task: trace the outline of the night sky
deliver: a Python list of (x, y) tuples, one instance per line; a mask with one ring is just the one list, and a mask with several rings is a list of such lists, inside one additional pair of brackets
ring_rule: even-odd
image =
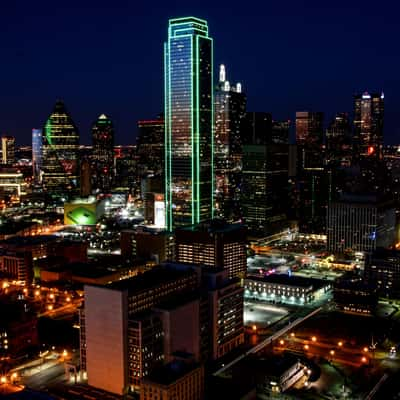
[(101, 112), (112, 116), (116, 129), (116, 143), (129, 144), (135, 141), (137, 120), (152, 118), (163, 109), (163, 43), (167, 36), (167, 22), (170, 17), (194, 15), (208, 20), (210, 34), (214, 39), (215, 74), (220, 63), (225, 63), (229, 81), (240, 81), (248, 97), (248, 110), (272, 112), (274, 119), (293, 118), (296, 110), (324, 111), (328, 120), (336, 111), (352, 111), (352, 94), (365, 90), (385, 92), (385, 142), (390, 143), (400, 142), (399, 111), (400, 105), (400, 50), (399, 5), (397, 1), (348, 0), (344, 1), (284, 1), (226, 1), (212, 0), (176, 2), (155, 0), (132, 0), (96, 1), (2, 0), (0, 7), (0, 132), (16, 136), (18, 144), (31, 144), (31, 128), (42, 127), (57, 98), (62, 98), (80, 130), (82, 143), (90, 143), (90, 126)]

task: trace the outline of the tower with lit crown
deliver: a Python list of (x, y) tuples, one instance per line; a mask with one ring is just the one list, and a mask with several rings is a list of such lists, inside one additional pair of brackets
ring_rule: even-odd
[(93, 184), (94, 188), (99, 190), (102, 192), (108, 192), (111, 190), (114, 174), (114, 130), (112, 121), (104, 114), (101, 114), (92, 126), (93, 159), (93, 166), (92, 170), (94, 174), (93, 179)]
[(62, 101), (58, 100), (56, 103), (53, 111), (48, 118), (44, 126), (43, 133), (43, 143), (42, 147), (43, 151), (42, 166), (43, 177), (42, 179), (44, 191), (55, 197), (75, 196), (79, 191), (79, 164), (78, 160), (79, 140), (79, 133), (71, 117), (67, 111)]
[(220, 65), (219, 76), (219, 81), (216, 87), (214, 96), (215, 120), (215, 133), (214, 146), (215, 152), (214, 156), (215, 162), (215, 206), (217, 215), (225, 218), (229, 221), (237, 221), (241, 217), (239, 200), (242, 164), (242, 147), (241, 134), (242, 122), (246, 115), (246, 98), (242, 91), (241, 83), (232, 86), (226, 78), (226, 70), (224, 65)]
[(172, 230), (177, 226), (192, 225), (213, 217), (213, 196), (214, 190), (213, 157), (213, 42), (208, 33), (208, 26), (206, 21), (194, 17), (175, 18), (169, 21), (168, 40), (164, 45), (165, 96), (165, 189), (166, 225), (168, 230)]

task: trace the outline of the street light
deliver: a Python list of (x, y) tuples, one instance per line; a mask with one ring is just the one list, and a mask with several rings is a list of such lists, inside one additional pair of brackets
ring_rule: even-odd
[(282, 347), (284, 344), (284, 340), (280, 340), (279, 343)]
[(309, 349), (309, 345), (307, 344), (305, 344), (304, 347), (305, 350), (308, 350)]
[(330, 355), (333, 356), (334, 356), (335, 352), (334, 350), (330, 350)]
[(1, 384), (6, 384), (7, 383), (7, 379), (6, 376), (1, 376), (0, 380)]
[(339, 341), (338, 344), (339, 347), (342, 347), (343, 346), (343, 342), (341, 341)]
[(316, 336), (314, 336), (310, 339), (314, 342), (318, 341), (317, 340)]
[(368, 347), (364, 347), (363, 350), (366, 354), (368, 351)]

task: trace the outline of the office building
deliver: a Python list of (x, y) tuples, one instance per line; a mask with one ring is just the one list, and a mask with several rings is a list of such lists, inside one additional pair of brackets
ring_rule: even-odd
[(93, 174), (93, 188), (103, 193), (109, 193), (111, 190), (115, 173), (114, 162), (114, 129), (112, 121), (105, 114), (101, 114), (92, 126), (93, 160), (92, 172)]
[(383, 155), (383, 137), (384, 115), (384, 93), (373, 93), (363, 92), (365, 93), (354, 95), (354, 145), (355, 153), (354, 155), (356, 160), (364, 158), (372, 158), (381, 159)]
[(13, 202), (17, 203), (20, 201), (21, 197), (27, 195), (28, 191), (28, 184), (25, 178), (23, 173), (17, 168), (13, 167), (6, 167), (4, 168), (0, 168), (0, 199), (10, 200)]
[(347, 167), (351, 165), (353, 151), (352, 148), (352, 131), (348, 113), (337, 113), (333, 119), (330, 122), (326, 130), (326, 164), (333, 167)]
[(32, 129), (32, 166), (34, 181), (37, 184), (41, 182), (42, 159), (42, 129)]
[(240, 189), (242, 162), (242, 154), (241, 131), (246, 111), (246, 98), (242, 90), (241, 84), (231, 85), (226, 78), (226, 73), (225, 66), (221, 64), (220, 68), (219, 81), (216, 87), (214, 96), (215, 130), (214, 156), (215, 182), (215, 201), (216, 215), (224, 218), (230, 221), (235, 221), (239, 220), (241, 216), (239, 198), (240, 200)]
[(385, 201), (381, 199), (376, 195), (344, 194), (339, 201), (331, 202), (328, 207), (327, 218), (327, 247), (330, 252), (337, 253), (343, 253), (347, 251), (364, 252), (372, 252), (378, 247), (389, 247), (393, 245), (395, 241), (395, 231), (396, 221), (394, 204), (389, 201)]
[(1, 140), (2, 146), (2, 163), (8, 165), (12, 165), (15, 161), (15, 138), (11, 136), (2, 136)]
[(125, 230), (121, 232), (121, 238), (120, 242), (121, 250), (121, 255), (125, 258), (133, 260), (136, 259), (142, 259), (148, 261), (152, 261), (157, 264), (165, 261), (174, 259), (174, 252), (175, 244), (174, 235), (170, 232), (167, 231), (149, 227), (139, 227), (134, 230)]
[(140, 400), (152, 400), (156, 399), (171, 400), (175, 399), (186, 400), (204, 400), (204, 371), (202, 366), (196, 363), (190, 363), (180, 360), (175, 360), (170, 363), (152, 372), (150, 376), (143, 380), (142, 388), (140, 396)]
[(139, 388), (141, 379), (150, 372), (149, 362), (162, 361), (161, 353), (157, 353), (157, 357), (152, 358), (150, 347), (144, 344), (157, 342), (159, 347), (163, 344), (162, 332), (160, 328), (159, 318), (149, 313), (151, 308), (174, 296), (192, 292), (197, 288), (198, 280), (196, 272), (191, 269), (181, 271), (160, 267), (156, 267), (140, 275), (102, 287), (85, 285), (85, 303), (84, 312), (81, 316), (81, 330), (84, 325), (84, 332), (81, 332), (81, 356), (88, 375), (88, 384), (115, 393), (121, 394), (129, 387), (135, 390)]
[(245, 298), (261, 300), (303, 305), (311, 302), (319, 297), (330, 289), (330, 285), (324, 281), (320, 280), (284, 274), (272, 274), (262, 277), (250, 276), (246, 278), (244, 283), (245, 293)]
[(142, 177), (153, 176), (162, 177), (162, 183), (164, 179), (163, 173), (164, 169), (164, 157), (165, 153), (164, 146), (164, 120), (162, 115), (159, 115), (155, 120), (142, 120), (138, 121), (137, 151), (139, 175)]
[(136, 146), (126, 145), (128, 146), (116, 146), (114, 150), (116, 174), (115, 175), (114, 191), (123, 192), (127, 192), (135, 196), (139, 196), (141, 191), (140, 190), (140, 181), (137, 172)]
[(80, 316), (81, 329), (80, 334), (81, 368), (87, 372), (89, 385), (120, 394), (127, 390), (137, 391), (141, 389), (143, 379), (151, 376), (152, 371), (166, 362), (173, 360), (178, 353), (190, 353), (192, 358), (196, 361), (216, 360), (244, 343), (243, 310), (243, 290), (238, 279), (229, 279), (227, 270), (208, 268), (191, 264), (166, 263), (140, 275), (104, 286), (85, 285), (85, 304)]
[(271, 115), (267, 113), (247, 113), (245, 124), (244, 135), (241, 195), (241, 204), (244, 221), (253, 233), (262, 235), (275, 233), (281, 230), (287, 221), (287, 213), (289, 202), (289, 142), (282, 143), (286, 136), (286, 132), (281, 135), (275, 129), (273, 134), (273, 124)]
[(232, 279), (228, 279), (228, 271), (223, 269), (204, 269), (203, 274), (204, 286), (208, 293), (209, 314), (210, 318), (208, 322), (210, 335), (209, 341), (210, 345), (210, 358), (214, 360), (218, 359), (244, 344), (244, 334), (243, 315), (244, 311), (243, 298), (244, 289), (241, 287), (240, 282), (237, 278)]
[(378, 248), (371, 254), (367, 256), (364, 269), (364, 278), (365, 282), (368, 286), (376, 288), (379, 296), (390, 298), (400, 298), (400, 250), (391, 250), (382, 248)]
[(213, 214), (214, 175), (213, 168), (213, 66), (212, 62), (213, 46), (212, 38), (209, 37), (207, 22), (193, 17), (170, 19), (168, 31), (168, 40), (165, 44), (165, 155), (165, 182), (166, 224), (168, 231), (183, 225), (192, 225), (212, 218)]
[(238, 277), (243, 278), (245, 275), (247, 266), (246, 257), (246, 237), (247, 231), (244, 225), (238, 224), (228, 224), (224, 221), (215, 219), (207, 223), (203, 223), (189, 227), (180, 228), (176, 230), (175, 234), (176, 250), (176, 261), (179, 263), (187, 263), (199, 265), (203, 265), (210, 268), (218, 268), (227, 270), (230, 278)]
[(326, 210), (329, 199), (330, 192), (329, 188), (330, 178), (330, 174), (324, 167), (323, 138), (323, 112), (305, 112), (296, 112), (296, 133), (297, 157), (297, 175), (298, 203), (297, 214), (300, 232), (309, 233), (325, 234), (326, 228)]
[(79, 160), (78, 156), (79, 146), (79, 133), (71, 117), (67, 111), (62, 101), (58, 100), (55, 105), (54, 109), (45, 123), (43, 139), (42, 180), (44, 190), (50, 195), (54, 197), (64, 197), (73, 196), (79, 193)]

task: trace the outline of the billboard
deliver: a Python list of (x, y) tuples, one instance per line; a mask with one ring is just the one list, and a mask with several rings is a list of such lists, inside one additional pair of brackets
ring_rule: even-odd
[(95, 225), (97, 221), (96, 214), (96, 202), (92, 203), (66, 203), (64, 206), (64, 225)]

